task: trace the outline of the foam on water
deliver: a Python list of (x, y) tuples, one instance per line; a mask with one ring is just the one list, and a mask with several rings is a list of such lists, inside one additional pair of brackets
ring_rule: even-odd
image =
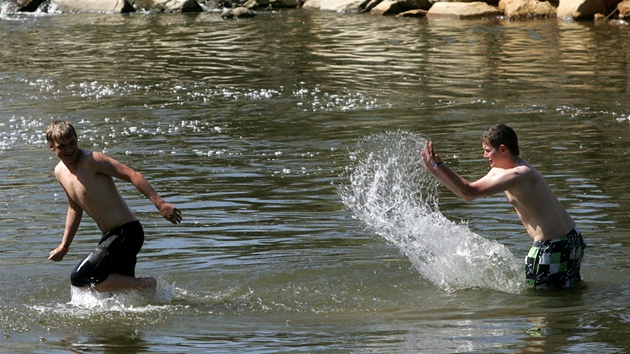
[(410, 132), (398, 131), (370, 135), (360, 142), (356, 151), (351, 153), (352, 166), (348, 167), (349, 183), (341, 188), (341, 196), (344, 203), (367, 227), (399, 248), (423, 277), (444, 290), (451, 291), (474, 288), (487, 288), (516, 293), (522, 288), (523, 266), (505, 246), (476, 234), (464, 223), (455, 223), (443, 216), (438, 207), (437, 192), (437, 183), (421, 164), (420, 152), (427, 140)]
[(155, 291), (137, 291), (126, 293), (110, 294), (93, 292), (89, 289), (71, 287), (71, 301), (65, 302), (42, 303), (38, 300), (36, 305), (26, 306), (26, 311), (21, 311), (25, 315), (7, 317), (7, 323), (0, 323), (5, 327), (18, 328), (22, 331), (32, 331), (42, 326), (47, 327), (48, 332), (57, 327), (59, 321), (62, 321), (67, 328), (75, 327), (79, 328), (85, 326), (87, 321), (92, 327), (109, 326), (113, 323), (121, 324), (128, 323), (151, 325), (161, 323), (165, 319), (164, 314), (174, 313), (182, 309), (182, 305), (176, 302), (182, 294), (182, 289), (176, 288), (174, 283), (170, 284), (158, 279), (158, 283)]
[(116, 294), (102, 293), (97, 293), (88, 288), (71, 287), (71, 299), (70, 304), (76, 307), (85, 308), (93, 310), (116, 311), (142, 311), (151, 310), (153, 307), (170, 304), (175, 297), (175, 284), (169, 284), (159, 278), (155, 291), (149, 290), (142, 290)]

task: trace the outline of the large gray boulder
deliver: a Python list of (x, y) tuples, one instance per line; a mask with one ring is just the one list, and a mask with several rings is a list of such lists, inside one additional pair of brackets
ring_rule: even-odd
[(510, 20), (536, 18), (556, 18), (556, 7), (547, 1), (531, 0), (499, 0), (498, 9), (503, 12), (506, 18)]
[(135, 10), (130, 2), (126, 0), (52, 0), (50, 8), (56, 11), (67, 12), (114, 12), (121, 13), (134, 12)]
[(501, 15), (501, 12), (495, 7), (483, 2), (437, 2), (427, 11), (427, 18), (452, 18), (459, 19), (470, 18), (493, 17)]
[(135, 0), (135, 5), (136, 9), (148, 11), (167, 12), (171, 13), (184, 12), (203, 12), (203, 9), (196, 0)]
[(314, 9), (334, 11), (345, 12), (359, 11), (364, 0), (308, 0), (303, 4), (302, 8), (310, 8)]

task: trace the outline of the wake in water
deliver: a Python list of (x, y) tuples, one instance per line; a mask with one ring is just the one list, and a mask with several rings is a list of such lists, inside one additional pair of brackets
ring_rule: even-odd
[[(137, 291), (116, 294), (98, 293), (86, 288), (71, 287), (71, 301), (64, 303), (55, 303), (43, 304), (38, 300), (36, 305), (27, 307), (24, 315), (28, 320), (21, 321), (26, 328), (32, 327), (37, 329), (41, 326), (53, 328), (58, 328), (59, 323), (63, 323), (63, 328), (107, 328), (113, 327), (119, 329), (129, 324), (145, 326), (160, 323), (165, 319), (164, 315), (180, 311), (182, 307), (175, 301), (180, 295), (182, 290), (162, 280), (159, 279), (155, 291)], [(37, 319), (35, 324), (31, 319)], [(70, 334), (68, 338), (73, 338)]]
[(484, 238), (472, 232), (466, 224), (452, 222), (443, 216), (439, 210), (437, 200), (437, 183), (422, 165), (420, 154), (426, 139), (409, 132), (399, 131), (371, 135), (359, 143), (356, 151), (350, 155), (354, 165), (348, 168), (349, 184), (342, 187), (341, 196), (344, 204), (353, 212), (354, 216), (362, 221), (379, 235), (398, 247), (403, 254), (409, 258), (415, 268), (427, 279), (440, 288), (451, 291), (473, 288), (489, 288), (507, 292), (519, 292), (524, 274), (523, 267), (506, 247), (496, 242)]
[(124, 293), (112, 294), (95, 292), (88, 288), (71, 287), (71, 305), (78, 307), (102, 310), (118, 310), (127, 311), (131, 309), (149, 309), (153, 306), (158, 306), (168, 304), (175, 298), (175, 284), (169, 284), (159, 279), (155, 290), (141, 290)]

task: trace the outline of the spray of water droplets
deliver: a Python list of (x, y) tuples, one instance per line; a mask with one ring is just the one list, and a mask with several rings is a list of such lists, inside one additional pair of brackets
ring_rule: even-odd
[(522, 287), (523, 267), (506, 247), (472, 232), (465, 223), (454, 223), (442, 215), (438, 207), (437, 183), (421, 164), (420, 152), (427, 140), (411, 132), (397, 131), (370, 135), (359, 142), (355, 151), (350, 154), (351, 163), (347, 170), (347, 182), (340, 189), (343, 202), (366, 227), (396, 246), (411, 262), (424, 278), (444, 290), (451, 291), (474, 288), (494, 289), (507, 292), (518, 292)]

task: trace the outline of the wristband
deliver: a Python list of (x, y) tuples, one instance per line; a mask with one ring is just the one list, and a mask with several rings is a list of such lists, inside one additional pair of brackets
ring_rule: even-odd
[(437, 167), (443, 164), (443, 161), (439, 161), (441, 162), (433, 163), (433, 167)]

